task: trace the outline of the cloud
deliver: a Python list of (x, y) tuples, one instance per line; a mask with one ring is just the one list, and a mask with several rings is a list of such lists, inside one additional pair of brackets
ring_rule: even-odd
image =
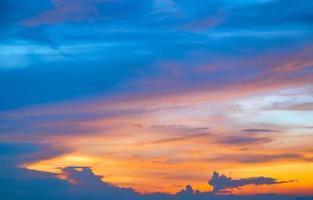
[(212, 187), (213, 185), (213, 192), (218, 192), (222, 191), (226, 189), (239, 188), (244, 186), (253, 184), (254, 185), (267, 185), (280, 184), (294, 182), (292, 181), (280, 181), (276, 179), (267, 177), (256, 177), (237, 179), (233, 179), (217, 172), (214, 172), (212, 177), (209, 183)]
[(139, 194), (132, 189), (128, 188), (121, 188), (110, 184), (106, 182), (102, 181), (101, 176), (98, 176), (94, 174), (91, 168), (87, 167), (78, 167), (72, 166), (70, 167), (66, 167), (62, 169), (62, 171), (61, 175), (65, 177), (69, 181), (73, 184), (74, 184), (74, 188), (78, 188), (79, 190), (88, 192), (93, 191), (93, 196), (105, 196), (113, 198), (120, 198), (124, 199), (128, 194), (130, 198), (138, 195)]
[(43, 25), (56, 25), (64, 23), (86, 23), (109, 22), (113, 20), (117, 21), (128, 18), (128, 20), (137, 16), (143, 15), (149, 18), (149, 13), (152, 8), (153, 2), (150, 0), (144, 2), (138, 3), (137, 1), (131, 0), (112, 1), (110, 0), (88, 0), (90, 1), (82, 0), (75, 1), (71, 0), (52, 0), (52, 8), (44, 10), (40, 12), (33, 16), (20, 21), (20, 24), (25, 25), (29, 27), (35, 27)]
[[(262, 105), (263, 101), (258, 95), (265, 93), (276, 93), (279, 89), (311, 86), (312, 82), (312, 0), (274, 0), (209, 0), (152, 0), (29, 0), (25, 1), (3, 0), (0, 9), (1, 38), (0, 47), (0, 138), (2, 142), (12, 142), (11, 146), (0, 144), (1, 165), (11, 166), (57, 157), (68, 151), (64, 146), (76, 152), (83, 152), (90, 156), (100, 157), (101, 163), (108, 157), (110, 161), (130, 164), (137, 167), (140, 175), (153, 171), (170, 173), (186, 169), (182, 166), (202, 167), (207, 166), (208, 157), (216, 156), (214, 165), (234, 164), (240, 168), (240, 164), (285, 161), (291, 162), (302, 161), (307, 159), (301, 150), (307, 148), (309, 141), (300, 131), (294, 134), (284, 133), (292, 130), (282, 126), (280, 134), (262, 134), (276, 131), (260, 127), (260, 124), (244, 124), (252, 118), (234, 117), (239, 112), (229, 109), (236, 101), (247, 97), (256, 96)], [(85, 168), (66, 168), (62, 173), (77, 182), (76, 175), (92, 177), (90, 182), (100, 179)], [(148, 188), (156, 188), (161, 181), (163, 188), (169, 188), (171, 179), (154, 176), (152, 186), (149, 182), (139, 183)], [(124, 164), (110, 165), (110, 176), (116, 178)], [(280, 152), (272, 152), (278, 142), (295, 146), (299, 151), (292, 151), (283, 145)], [(139, 173), (129, 170), (128, 185), (137, 184)], [(288, 109), (309, 110), (313, 105), (303, 104)], [(105, 174), (105, 168), (94, 163), (95, 171)], [(219, 112), (223, 117), (212, 122), (211, 117)], [(266, 121), (275, 123), (276, 117), (266, 117)], [(135, 129), (128, 124), (140, 124), (141, 128)], [(52, 161), (43, 167), (53, 167), (56, 162)], [(201, 171), (188, 170), (200, 177)], [(247, 151), (234, 152), (243, 146)], [(280, 115), (291, 120), (294, 116)], [(246, 112), (254, 111), (253, 104)], [(241, 132), (242, 127), (252, 127)], [(130, 158), (138, 158), (135, 162)], [(166, 123), (175, 125), (162, 125)]]
[(160, 124), (156, 124), (154, 125), (150, 125), (150, 128), (156, 130), (168, 132), (173, 134), (186, 135), (204, 134), (207, 134), (209, 130), (209, 128), (207, 127), (196, 127), (180, 124), (172, 124), (166, 125)]
[(204, 30), (208, 30), (214, 28), (214, 27), (219, 25), (223, 22), (224, 18), (223, 13), (219, 13), (214, 16), (207, 16), (200, 19), (194, 20), (190, 22), (183, 25), (183, 29), (189, 31), (200, 32)]
[(1, 177), (0, 182), (0, 189), (1, 197), (5, 199), (17, 200), (18, 199), (50, 199), (55, 200), (60, 198), (60, 197), (71, 200), (78, 199), (94, 199), (99, 200), (104, 198), (111, 199), (127, 199), (136, 200), (140, 198), (139, 194), (131, 189), (117, 187), (104, 182), (99, 178), (101, 177), (95, 175), (89, 167), (67, 167), (62, 170), (63, 176), (66, 176), (66, 180), (57, 178), (59, 177), (55, 174), (45, 173), (23, 169), (11, 169), (10, 173), (4, 175), (0, 172)]
[[(36, 1), (30, 0), (26, 2), (20, 2), (17, 4), (18, 1), (14, 0), (4, 0), (0, 9), (0, 24), (5, 27), (8, 28), (8, 27), (13, 25), (19, 21), (25, 18), (30, 17), (36, 13), (39, 12), (44, 9), (48, 9), (50, 7), (50, 3), (49, 0)], [(1, 38), (2, 34), (0, 34)]]
[[(156, 96), (168, 93), (190, 93), (195, 91), (210, 92), (210, 87), (219, 88), (220, 86), (241, 84), (243, 80), (249, 79), (254, 84), (265, 69), (269, 64), (274, 69), (269, 73), (260, 79), (273, 79), (273, 82), (283, 82), (279, 77), (273, 76), (273, 72), (278, 73), (295, 72), (308, 67), (312, 60), (310, 56), (312, 52), (310, 47), (299, 50), (301, 44), (310, 44), (310, 38), (301, 37), (299, 44), (295, 44), (291, 41), (281, 43), (279, 39), (274, 39), (269, 42), (256, 37), (245, 42), (240, 38), (222, 40), (210, 39), (206, 36), (206, 30), (200, 34), (175, 30), (159, 31), (170, 25), (150, 13), (149, 3), (142, 5), (133, 1), (103, 1), (99, 0), (85, 1), (69, 1), (59, 0), (57, 5), (37, 7), (30, 15), (34, 24), (44, 24), (46, 19), (53, 26), (32, 28), (15, 26), (6, 30), (5, 39), (2, 52), (5, 61), (10, 63), (17, 68), (24, 66), (28, 69), (4, 71), (0, 76), (0, 88), (7, 96), (1, 99), (0, 110), (43, 103), (66, 100), (98, 94), (111, 94), (111, 87), (119, 87), (119, 93), (127, 92), (135, 94), (139, 91), (148, 95), (152, 91)], [(228, 7), (228, 5), (211, 1), (210, 6), (199, 6), (208, 4), (205, 0), (197, 6), (191, 1), (180, 1), (183, 10), (187, 13), (185, 19), (165, 20), (166, 22), (180, 25), (186, 21), (197, 24), (200, 18), (200, 28), (211, 23), (216, 24), (217, 19), (204, 15), (208, 10), (214, 14), (219, 7)], [(72, 15), (68, 20), (76, 22), (87, 17), (83, 10), (90, 9), (94, 11), (97, 7), (99, 13), (112, 20), (103, 22), (101, 16), (94, 25), (88, 22), (67, 24), (61, 21), (67, 19), (68, 15)], [(158, 65), (163, 60), (179, 60), (187, 66), (179, 66), (173, 73), (169, 74)], [(211, 60), (224, 61), (224, 65), (217, 66), (218, 72), (209, 74), (197, 72), (201, 65), (210, 66), (214, 65)], [(28, 10), (28, 5), (34, 7), (35, 1), (27, 1), (22, 10)], [(197, 54), (205, 52), (205, 57), (190, 57), (189, 54)], [(267, 58), (265, 49), (269, 49), (270, 54), (279, 55)], [(46, 49), (45, 45), (55, 46), (60, 49)], [(18, 8), (11, 6), (7, 10), (15, 12)], [(234, 56), (238, 48), (243, 52), (239, 55)], [(137, 83), (146, 82), (135, 86), (129, 83), (133, 81)], [(57, 10), (69, 8), (73, 9), (66, 12)], [(23, 46), (11, 41), (23, 41)], [(183, 71), (183, 77), (178, 76), (179, 70)], [(127, 55), (123, 54), (125, 50), (133, 53)], [(40, 49), (50, 54), (43, 55)], [(69, 66), (75, 66), (74, 73)], [(230, 31), (226, 25), (224, 32)], [(245, 86), (243, 86), (237, 91), (243, 91)], [(147, 87), (147, 83), (152, 84), (151, 88)], [(216, 29), (217, 34), (223, 32)], [(137, 66), (145, 66), (143, 70)], [(253, 52), (250, 46), (255, 46)], [(53, 14), (39, 14), (53, 12)], [(82, 48), (77, 45), (83, 43)], [(41, 45), (32, 45), (39, 42)], [(241, 60), (250, 60), (245, 63)], [(268, 15), (262, 13), (261, 17)], [(231, 30), (238, 32), (236, 28)], [(49, 81), (43, 77), (49, 77)], [(33, 14), (39, 12), (38, 16)], [(29, 41), (29, 45), (24, 44)], [(296, 77), (292, 76), (290, 80)]]
[(177, 4), (172, 0), (153, 0), (154, 5), (154, 9), (153, 13), (157, 13), (158, 14), (162, 13), (171, 14), (179, 14), (181, 11)]
[(141, 145), (154, 145), (178, 143), (182, 142), (183, 143), (189, 140), (192, 141), (192, 140), (196, 140), (200, 138), (201, 140), (201, 138), (206, 139), (204, 138), (209, 138), (212, 136), (206, 133), (202, 133), (204, 134), (197, 134), (189, 135), (178, 137), (174, 137), (161, 139), (147, 142), (140, 144)]
[(265, 163), (269, 162), (282, 161), (299, 160), (306, 161), (304, 160), (310, 161), (310, 158), (306, 158), (301, 154), (295, 153), (291, 153), (271, 154), (260, 154), (247, 153), (243, 154), (227, 154), (221, 155), (211, 159), (210, 160), (214, 161), (218, 161), (242, 163)]
[(309, 102), (305, 103), (293, 103), (281, 104), (277, 105), (279, 104), (274, 104), (272, 107), (272, 109), (276, 110), (280, 110), (295, 111), (309, 111), (307, 112), (313, 111), (313, 104), (312, 102)]
[(107, 0), (102, 0), (80, 1), (76, 1), (68, 0), (70, 1), (58, 0), (52, 0), (53, 8), (43, 11), (39, 13), (35, 16), (21, 21), (22, 24), (30, 26), (36, 26), (49, 24), (53, 24), (65, 22), (75, 22), (86, 21), (98, 15), (97, 4), (105, 2)]
[[(100, 176), (95, 175), (90, 167), (71, 166), (63, 168), (61, 174), (57, 174), (47, 173), (18, 168), (13, 168), (9, 171), (4, 170), (0, 165), (0, 190), (1, 198), (13, 200), (28, 199), (43, 199), (56, 200), (62, 198), (70, 200), (90, 199), (99, 200), (108, 199), (131, 200), (158, 200), (162, 199), (173, 200), (193, 200), (204, 199), (221, 200), (227, 198), (239, 200), (270, 199), (276, 200), (277, 199), (292, 200), (293, 196), (277, 195), (251, 195), (247, 196), (227, 195), (217, 195), (210, 192), (201, 192), (194, 190), (192, 186), (188, 185), (183, 189), (175, 194), (158, 193), (146, 194), (140, 194), (129, 188), (118, 187), (110, 184), (102, 180)], [(273, 178), (259, 177), (234, 180), (230, 178), (215, 172), (210, 182), (210, 183), (214, 188), (214, 192), (220, 192), (225, 189), (230, 189), (250, 184), (260, 185), (265, 184), (269, 185), (287, 183), (291, 181), (279, 181)]]
[(278, 130), (270, 129), (261, 129), (254, 128), (250, 129), (246, 129), (242, 130), (242, 132), (247, 133), (274, 133), (279, 132)]
[(2, 167), (6, 167), (13, 168), (20, 166), (26, 163), (36, 162), (37, 161), (47, 159), (61, 155), (68, 151), (68, 149), (66, 148), (56, 148), (51, 145), (47, 144), (34, 143), (20, 142), (9, 142), (5, 143), (4, 142), (0, 143), (0, 160)]
[(66, 167), (62, 169), (62, 175), (66, 177), (66, 179), (75, 184), (78, 184), (86, 187), (86, 186), (98, 187), (98, 186), (103, 184), (102, 179), (101, 181), (101, 176), (96, 176), (89, 167), (76, 167), (72, 166), (70, 167)]
[[(292, 0), (277, 0), (275, 1), (268, 1), (265, 3), (258, 3), (256, 2), (249, 5), (236, 7), (231, 10), (231, 14), (229, 17), (227, 25), (233, 27), (247, 27), (251, 26), (256, 27), (267, 27), (280, 25), (285, 28), (286, 23), (288, 20), (288, 26), (297, 25), (301, 24), (306, 25), (312, 24), (312, 15), (311, 11), (308, 7), (312, 6), (312, 1), (308, 0), (304, 0), (299, 3)], [(281, 9), (285, 11), (279, 14), (276, 11)]]
[(218, 139), (218, 142), (222, 144), (229, 145), (252, 145), (268, 143), (272, 141), (272, 138), (268, 137), (251, 135), (231, 135), (222, 137), (220, 138), (222, 139)]

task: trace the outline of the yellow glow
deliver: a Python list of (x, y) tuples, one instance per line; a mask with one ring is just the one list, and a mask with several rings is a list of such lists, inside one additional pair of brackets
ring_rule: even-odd
[[(60, 173), (60, 168), (68, 166), (90, 166), (97, 175), (102, 175), (104, 181), (120, 186), (131, 187), (143, 193), (161, 191), (163, 192), (174, 193), (182, 189), (182, 186), (189, 184), (193, 185), (194, 189), (201, 191), (211, 191), (212, 187), (207, 184), (214, 167), (214, 164), (203, 162), (190, 162), (188, 161), (174, 164), (154, 161), (148, 159), (134, 158), (131, 159), (127, 158), (123, 159), (115, 157), (102, 157), (74, 154), (71, 154), (29, 164), (26, 167), (30, 169), (56, 173)], [(310, 188), (313, 188), (313, 174), (312, 176), (313, 163), (275, 164), (271, 164), (266, 166), (258, 165), (251, 166), (233, 165), (235, 164), (227, 165), (224, 162), (222, 173), (236, 178), (260, 176), (272, 177), (285, 181), (298, 179), (295, 182), (268, 186), (246, 186), (239, 190), (234, 189), (232, 193), (239, 194), (262, 193), (270, 192), (273, 190), (283, 193), (293, 193), (299, 191), (304, 191), (308, 192)]]
[[(58, 144), (55, 149), (71, 149), (67, 154), (25, 165), (29, 169), (59, 173), (61, 168), (69, 166), (84, 166), (91, 167), (95, 174), (103, 176), (104, 181), (120, 186), (131, 187), (140, 192), (163, 192), (174, 193), (180, 191), (185, 185), (190, 184), (197, 190), (204, 191), (211, 191), (212, 187), (207, 184), (213, 172), (217, 171), (234, 178), (256, 177), (260, 176), (276, 178), (283, 181), (298, 180), (294, 182), (267, 186), (257, 186), (249, 185), (238, 189), (232, 189), (233, 193), (243, 194), (266, 193), (275, 191), (277, 193), (312, 193), (313, 189), (313, 156), (312, 147), (313, 135), (299, 128), (295, 129), (267, 122), (261, 124), (244, 124), (245, 120), (238, 119), (252, 117), (258, 114), (258, 110), (240, 110), (237, 104), (226, 102), (228, 98), (238, 94), (229, 94), (222, 91), (215, 91), (217, 103), (211, 101), (194, 101), (187, 105), (180, 105), (176, 107), (176, 99), (164, 100), (165, 106), (151, 99), (147, 102), (137, 101), (122, 103), (117, 102), (108, 105), (100, 103), (87, 112), (96, 112), (98, 108), (119, 111), (125, 109), (127, 114), (103, 117), (72, 124), (83, 130), (90, 130), (94, 132), (83, 134), (69, 134), (53, 135), (41, 140), (54, 144)], [(272, 133), (245, 134), (242, 130), (264, 126), (269, 129), (279, 130)], [(145, 111), (128, 114), (129, 110), (140, 109)], [(251, 88), (247, 88), (246, 93), (252, 92)], [(215, 95), (208, 94), (213, 100)]]
[(97, 161), (100, 161), (96, 158), (90, 157), (77, 155), (73, 154), (75, 155), (69, 155), (57, 157), (53, 158), (49, 160), (44, 160), (33, 163), (28, 164), (23, 167), (33, 170), (43, 171), (47, 172), (58, 173), (62, 170), (60, 169), (69, 166), (90, 166), (94, 165)]

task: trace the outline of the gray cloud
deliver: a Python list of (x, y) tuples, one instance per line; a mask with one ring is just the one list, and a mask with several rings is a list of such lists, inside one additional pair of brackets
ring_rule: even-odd
[(173, 124), (165, 125), (157, 124), (155, 125), (151, 125), (150, 128), (158, 130), (165, 131), (173, 133), (184, 134), (203, 134), (208, 133), (209, 128), (207, 127), (196, 127), (180, 124)]
[(272, 139), (268, 137), (263, 137), (251, 135), (231, 135), (229, 136), (225, 136), (218, 140), (221, 144), (232, 145), (245, 145), (258, 144), (267, 143), (272, 141)]
[(272, 129), (264, 129), (253, 128), (249, 129), (246, 129), (242, 130), (242, 132), (247, 133), (270, 133), (279, 132), (278, 130)]

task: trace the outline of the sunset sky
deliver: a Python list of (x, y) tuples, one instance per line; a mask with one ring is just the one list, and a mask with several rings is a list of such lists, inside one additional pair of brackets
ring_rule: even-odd
[(179, 192), (188, 184), (198, 191), (213, 191), (213, 185), (208, 183), (214, 171), (236, 180), (265, 177), (276, 181), (269, 184), (244, 184), (237, 187), (226, 187), (224, 192), (235, 194), (253, 194), (268, 193), (313, 195), (313, 0), (307, 0), (26, 0), (3, 0), (0, 7), (0, 169), (0, 173), (20, 178), (16, 170), (21, 168), (54, 174), (58, 179), (71, 181), (62, 169), (69, 167), (88, 167), (104, 181), (116, 186), (132, 188), (141, 193), (163, 192), (173, 194)]

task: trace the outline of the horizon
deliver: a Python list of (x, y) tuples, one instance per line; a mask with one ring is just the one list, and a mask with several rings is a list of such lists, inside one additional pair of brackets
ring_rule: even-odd
[[(0, 195), (11, 200), (23, 198), (38, 199), (36, 192), (40, 189), (40, 198), (55, 200), (57, 193), (68, 199), (82, 199), (90, 193), (95, 195), (90, 199), (102, 199), (106, 194), (108, 198), (136, 200), (183, 199), (205, 199), (211, 194), (218, 196), (229, 195), (228, 200), (234, 200), (242, 196), (253, 196), (252, 200), (263, 200), (260, 194), (276, 194), (275, 200), (291, 200), (295, 197), (313, 196), (313, 1), (309, 0), (96, 0), (29, 0), (25, 1), (3, 0), (0, 10), (0, 180)], [(163, 196), (148, 196), (160, 192)]]

